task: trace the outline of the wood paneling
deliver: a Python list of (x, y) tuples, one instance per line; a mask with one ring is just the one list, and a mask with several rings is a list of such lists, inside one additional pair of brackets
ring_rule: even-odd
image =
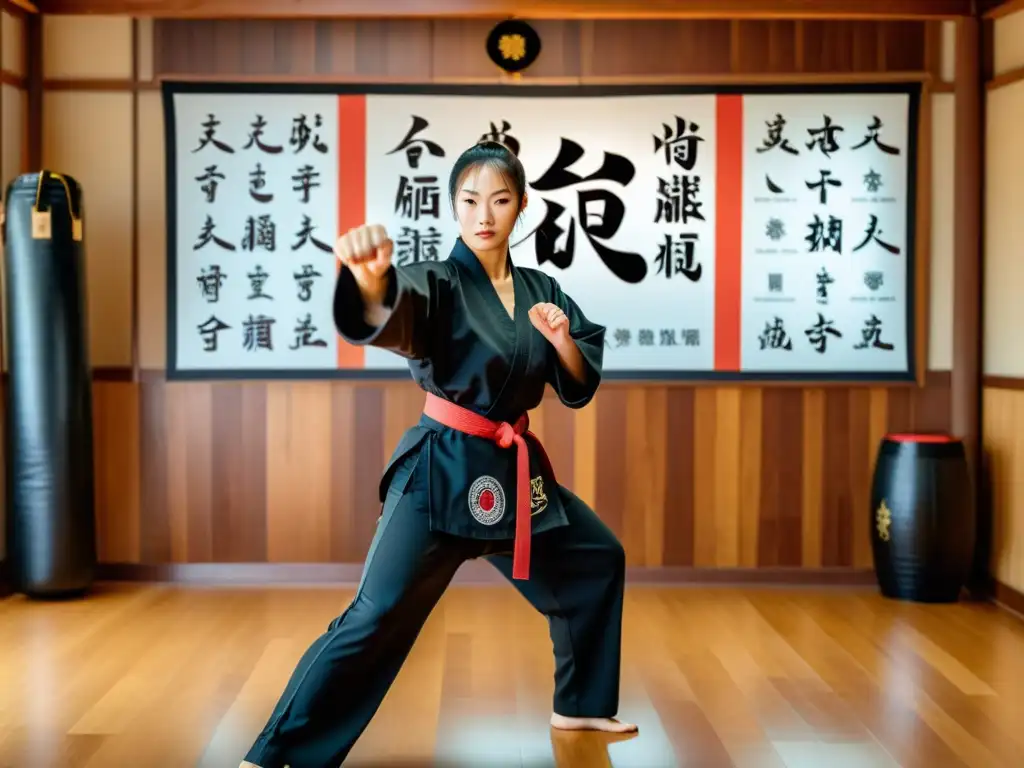
[[(867, 499), (874, 449), (885, 430), (947, 430), (950, 410), (948, 374), (930, 373), (923, 387), (605, 385), (591, 407), (572, 413), (550, 398), (533, 415), (535, 429), (550, 450), (559, 479), (587, 500), (624, 540), (630, 567), (830, 571), (870, 567)], [(376, 491), (380, 470), (404, 429), (417, 419), (424, 397), (411, 383), (279, 382), (166, 383), (160, 371), (143, 371), (142, 382), (96, 382), (97, 458), (102, 562), (132, 564), (359, 563), (372, 536), (379, 507)], [(784, 21), (539, 21), (546, 53), (527, 79), (568, 80), (602, 77), (649, 79), (770, 72), (838, 77), (926, 69), (929, 29), (926, 23), (859, 22), (851, 25)], [(378, 21), (156, 21), (154, 48), (154, 76), (457, 80), (500, 79), (481, 52), (485, 22), (466, 20)]]
[[(642, 78), (737, 73), (827, 73), (834, 74), (930, 71), (925, 55), (931, 22), (866, 20), (845, 22), (768, 20), (648, 20), (633, 18), (613, 21), (548, 19), (534, 22), (545, 47), (536, 64), (523, 74), (523, 78), (631, 77)], [(401, 20), (216, 20), (158, 19), (155, 23), (155, 75), (254, 76), (403, 78), (418, 81), (485, 78), (499, 79), (500, 72), (487, 58), (482, 44), (493, 22), (469, 19)]]
[(994, 579), (1018, 592), (1024, 592), (1024, 494), (1024, 441), (1021, 436), (1024, 432), (1024, 388), (1018, 386), (1012, 389), (987, 386), (984, 388), (982, 429), (984, 450), (984, 471), (982, 475), (986, 504), (983, 508), (983, 543), (990, 565), (989, 571)]
[(38, 5), (45, 14), (108, 15), (185, 18), (320, 18), (345, 16), (351, 18), (485, 18), (497, 21), (507, 18), (609, 18), (614, 19), (645, 18), (732, 18), (931, 19), (954, 18), (973, 13), (972, 0), (778, 0), (768, 3), (763, 0), (618, 0), (439, 0), (428, 4), (418, 0), (346, 0), (343, 4), (332, 0), (264, 0), (256, 4), (245, 0), (114, 0), (41, 0)]
[[(533, 427), (548, 449), (559, 481), (577, 491), (621, 537), (627, 552), (627, 564), (638, 567), (797, 568), (871, 567), (868, 496), (875, 449), (885, 431), (944, 430), (949, 426), (949, 375), (932, 373), (925, 388), (678, 387), (605, 385), (589, 407), (575, 412), (564, 408), (551, 393), (531, 416)], [(381, 471), (403, 430), (418, 418), (424, 396), (412, 383), (270, 382), (169, 383), (152, 374), (139, 383), (95, 381), (97, 487), (101, 561), (109, 563), (357, 563), (365, 556), (379, 510), (376, 489)]]

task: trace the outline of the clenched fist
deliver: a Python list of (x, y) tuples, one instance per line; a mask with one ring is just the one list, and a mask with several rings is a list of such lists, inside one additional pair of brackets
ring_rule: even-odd
[(541, 302), (533, 306), (529, 311), (528, 315), (535, 328), (553, 345), (557, 347), (571, 338), (569, 334), (570, 327), (567, 316), (556, 304)]
[(365, 303), (369, 305), (381, 304), (386, 294), (387, 288), (387, 273), (391, 263), (393, 243), (383, 226), (374, 224), (354, 228), (338, 238), (335, 247), (335, 254), (344, 266), (350, 270), (359, 288)]

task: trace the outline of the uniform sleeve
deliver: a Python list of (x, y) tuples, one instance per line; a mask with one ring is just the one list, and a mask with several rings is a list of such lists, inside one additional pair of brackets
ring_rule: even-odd
[(590, 402), (597, 390), (602, 378), (606, 328), (587, 319), (576, 303), (555, 283), (553, 303), (560, 307), (569, 320), (571, 338), (575, 341), (584, 359), (585, 379), (582, 383), (576, 380), (570, 372), (564, 368), (553, 347), (550, 354), (548, 381), (564, 405), (575, 409), (582, 408)]
[(378, 326), (368, 324), (364, 316), (365, 306), (357, 284), (350, 271), (343, 267), (339, 272), (335, 290), (333, 312), (335, 325), (340, 336), (347, 342), (354, 345), (368, 345), (388, 350), (408, 359), (429, 359), (438, 323), (440, 302), (447, 282), (443, 271), (415, 268), (421, 265), (397, 268), (393, 264), (388, 271), (388, 287), (383, 304), (390, 312), (386, 320)]

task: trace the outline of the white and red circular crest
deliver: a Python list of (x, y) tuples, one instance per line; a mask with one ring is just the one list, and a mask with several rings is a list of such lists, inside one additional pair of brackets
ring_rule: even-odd
[(492, 525), (498, 522), (503, 517), (506, 505), (505, 494), (500, 484), (492, 476), (481, 476), (471, 485), (468, 495), (468, 500), (470, 511), (475, 520), (484, 525)]

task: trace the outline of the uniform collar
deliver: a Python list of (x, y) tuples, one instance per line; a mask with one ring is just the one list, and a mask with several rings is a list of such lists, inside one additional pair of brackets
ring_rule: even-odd
[[(484, 270), (483, 266), (477, 257), (465, 243), (461, 237), (457, 237), (455, 244), (451, 253), (450, 257), (461, 263), (472, 271), (474, 275), (482, 279), (489, 279)], [(515, 271), (515, 267), (509, 250), (506, 256), (509, 266), (510, 274), (514, 275)]]

